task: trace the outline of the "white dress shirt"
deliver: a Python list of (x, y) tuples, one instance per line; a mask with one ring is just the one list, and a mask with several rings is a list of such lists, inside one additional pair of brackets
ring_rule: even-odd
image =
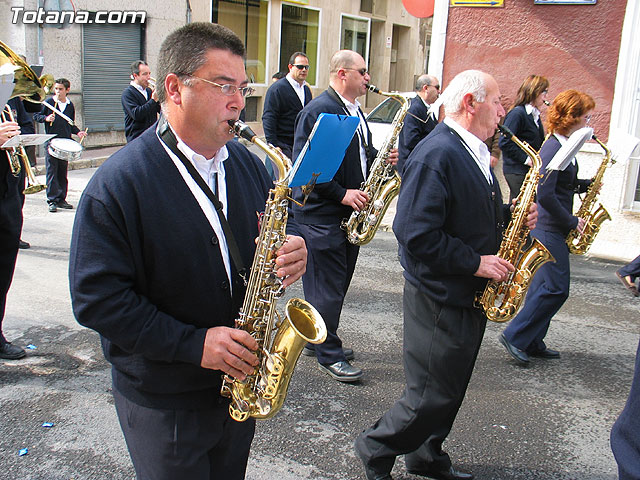
[(357, 98), (353, 104), (336, 91), (336, 93), (346, 107), (350, 115), (358, 117), (360, 121), (360, 123), (357, 131), (363, 136), (359, 140), (360, 152), (361, 168), (365, 181), (367, 178), (367, 157), (363, 142), (366, 142), (368, 138), (368, 129), (364, 119), (360, 113), (360, 104)]
[[(216, 172), (217, 174), (217, 196), (223, 207), (223, 212), (226, 218), (228, 211), (224, 163), (229, 155), (225, 145), (218, 151), (213, 158), (209, 159), (195, 152), (178, 137), (174, 130), (177, 141), (177, 147), (194, 166), (204, 180), (214, 193), (216, 192)], [(169, 155), (208, 220), (218, 239), (218, 243), (229, 281), (230, 288), (232, 287), (230, 258), (228, 246), (220, 220), (213, 204), (191, 176), (182, 162), (168, 147), (161, 139), (162, 145)]]
[(525, 110), (527, 114), (532, 115), (536, 126), (539, 126), (540, 111), (534, 106), (530, 104), (526, 104), (525, 106)]
[(144, 88), (134, 81), (131, 81), (130, 84), (131, 85), (135, 88), (144, 96), (147, 101), (148, 99), (147, 92), (145, 88)]
[(450, 117), (445, 117), (443, 122), (457, 133), (462, 139), (462, 143), (473, 158), (483, 174), (488, 183), (492, 186), (493, 180), (491, 173), (490, 160), (490, 153), (486, 144), (473, 134), (465, 129)]
[(300, 100), (302, 106), (304, 107), (305, 94), (304, 87), (304, 81), (302, 85), (292, 78), (290, 73), (286, 75), (286, 78), (293, 88), (297, 95)]

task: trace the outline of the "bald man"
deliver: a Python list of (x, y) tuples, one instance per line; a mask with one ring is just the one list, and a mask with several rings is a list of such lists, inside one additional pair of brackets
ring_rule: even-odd
[(437, 124), (437, 112), (432, 112), (430, 107), (436, 101), (440, 94), (440, 84), (436, 76), (424, 74), (419, 77), (416, 82), (415, 90), (417, 94), (411, 101), (411, 105), (404, 119), (404, 125), (399, 135), (398, 152), (398, 172), (402, 173), (402, 168), (406, 159), (417, 144), (431, 132)]

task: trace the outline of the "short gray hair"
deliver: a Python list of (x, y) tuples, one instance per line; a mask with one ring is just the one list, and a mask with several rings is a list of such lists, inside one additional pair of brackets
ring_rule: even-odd
[(484, 102), (486, 95), (486, 83), (487, 74), (478, 70), (466, 70), (455, 76), (448, 85), (442, 94), (442, 99), (446, 116), (454, 116), (462, 111), (463, 104), (463, 97), (470, 93), (479, 102)]

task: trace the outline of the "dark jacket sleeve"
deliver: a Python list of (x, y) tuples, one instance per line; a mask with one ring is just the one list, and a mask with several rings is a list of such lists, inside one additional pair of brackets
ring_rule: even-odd
[(280, 95), (276, 92), (277, 88), (275, 82), (267, 91), (265, 96), (263, 113), (262, 117), (264, 133), (266, 138), (269, 143), (275, 146), (279, 146), (278, 141), (277, 117), (280, 110)]
[(153, 113), (160, 113), (160, 104), (152, 98), (150, 96), (146, 103), (140, 104), (135, 97), (135, 92), (132, 92), (132, 89), (128, 88), (124, 90), (121, 98), (124, 111), (128, 115), (136, 122), (141, 122), (145, 121), (147, 117)]
[[(44, 123), (46, 118), (52, 111), (48, 108), (44, 106), (42, 106), (39, 112), (35, 113), (34, 113), (33, 117), (34, 121), (41, 123)], [(50, 104), (52, 103), (48, 102), (46, 102)]]
[(128, 231), (121, 211), (115, 207), (117, 201), (110, 205), (85, 192), (78, 206), (74, 223), (70, 255), (69, 276), (73, 310), (79, 323), (94, 330), (127, 352), (141, 355), (152, 360), (171, 362), (180, 361), (200, 365), (206, 330), (179, 321), (158, 309), (149, 299), (135, 291), (136, 267), (142, 259), (134, 257), (126, 236), (133, 233)]

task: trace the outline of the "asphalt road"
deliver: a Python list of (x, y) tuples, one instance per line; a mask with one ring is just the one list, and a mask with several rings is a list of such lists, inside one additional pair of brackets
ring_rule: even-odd
[[(554, 320), (547, 338), (549, 346), (563, 352), (561, 360), (536, 360), (527, 368), (516, 366), (496, 339), (503, 326), (490, 323), (465, 401), (445, 446), (457, 465), (476, 474), (481, 480), (614, 480), (618, 475), (609, 444), (609, 430), (625, 402), (631, 381), (638, 338), (640, 301), (630, 296), (613, 275), (617, 265), (593, 259), (572, 258), (572, 295)], [(27, 196), (23, 239), (31, 243), (32, 249), (20, 251), (3, 327), (7, 337), (19, 345), (34, 345), (25, 360), (0, 362), (0, 479), (93, 480), (132, 479), (133, 472), (110, 395), (110, 370), (101, 353), (97, 334), (76, 324), (70, 308), (67, 275), (68, 248), (74, 211), (47, 212), (44, 193)], [(351, 445), (356, 435), (388, 409), (403, 390), (401, 293), (403, 282), (394, 234), (380, 231), (372, 243), (363, 248), (342, 316), (341, 337), (356, 353), (355, 363), (366, 372), (360, 384), (340, 384), (319, 371), (311, 358), (301, 357), (283, 410), (273, 419), (259, 423), (248, 468), (248, 480), (345, 480), (366, 478)], [(70, 202), (75, 205), (93, 169), (70, 171)], [(406, 472), (401, 457), (392, 472), (396, 480), (418, 479)], [(291, 287), (287, 296), (301, 296), (300, 286)], [(42, 427), (43, 422), (53, 422), (53, 428)], [(22, 448), (29, 449), (25, 456), (18, 455)]]

